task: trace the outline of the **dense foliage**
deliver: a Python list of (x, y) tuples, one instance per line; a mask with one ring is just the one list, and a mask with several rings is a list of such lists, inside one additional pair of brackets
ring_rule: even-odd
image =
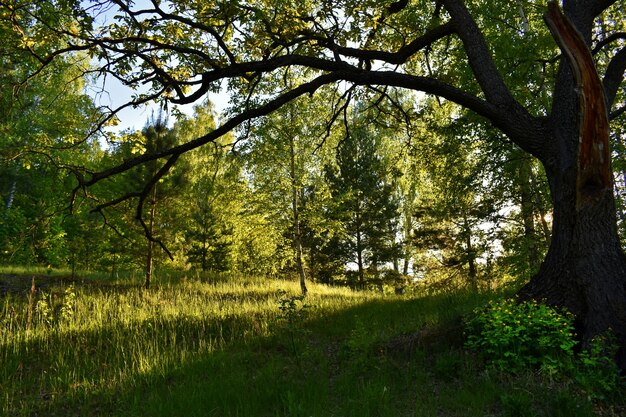
[(491, 303), (480, 311), (476, 311), (474, 316), (468, 321), (468, 337), (467, 346), (484, 355), (486, 359), (502, 369), (513, 371), (519, 371), (531, 366), (554, 368), (572, 356), (576, 342), (574, 338), (574, 317), (566, 312), (560, 312), (548, 306), (535, 302), (519, 302), (513, 299), (509, 299)]
[[(503, 0), (315, 0), (198, 1), (194, 0), (0, 0), (0, 263), (40, 270), (39, 276), (71, 275), (69, 287), (12, 288), (21, 279), (14, 273), (0, 274), (0, 336), (2, 412), (27, 414), (70, 409), (141, 414), (145, 390), (151, 394), (150, 406), (166, 416), (172, 389), (180, 406), (188, 397), (223, 415), (267, 414), (266, 397), (282, 405), (279, 415), (355, 415), (442, 414), (437, 405), (407, 395), (406, 386), (449, 390), (478, 381), (487, 393), (473, 414), (522, 415), (545, 405), (547, 415), (587, 415), (620, 389), (616, 365), (626, 372), (626, 178), (625, 121), (626, 25), (624, 3), (614, 0), (511, 1)], [(519, 294), (518, 302), (494, 302), (469, 320), (467, 347), (482, 352), (488, 365), (481, 378), (461, 340), (460, 315), (470, 310), (454, 303), (502, 289)], [(268, 355), (272, 360), (257, 373), (260, 389), (249, 404), (203, 376), (230, 365), (236, 370), (227, 382), (240, 388)], [(528, 396), (496, 389), (510, 371), (533, 387), (535, 378), (546, 378), (546, 388), (562, 395), (554, 398), (533, 388)], [(430, 316), (377, 315), (376, 310), (414, 309), (418, 299), (394, 298), (407, 293), (444, 301)], [(78, 287), (79, 278), (96, 271), (107, 275), (115, 291)], [(201, 371), (186, 366), (193, 384), (176, 383), (177, 365), (201, 362)], [(300, 295), (270, 287), (284, 282), (275, 278), (299, 279)], [(218, 283), (221, 277), (259, 276), (242, 281), (243, 292)], [(117, 278), (141, 273), (142, 293)], [(169, 272), (183, 277), (174, 290), (163, 281)], [(450, 355), (431, 356), (430, 347), (450, 346)], [(428, 370), (418, 376), (441, 384), (418, 384), (416, 363)], [(121, 119), (134, 119), (136, 128), (116, 128)], [(183, 392), (198, 383), (211, 395)], [(77, 349), (58, 352), (55, 347), (69, 340)], [(407, 402), (413, 402), (398, 412), (395, 401)], [(324, 326), (321, 340), (310, 329)], [(320, 285), (349, 286), (360, 292)], [(49, 401), (33, 407), (34, 397)], [(324, 304), (317, 312), (309, 300)]]
[[(172, 2), (169, 10), (156, 1), (145, 10), (122, 6), (114, 18), (104, 3), (82, 8), (70, 0), (31, 5), (19, 1), (2, 3), (3, 65), (10, 67), (0, 93), (8, 111), (2, 118), (2, 182), (3, 208), (0, 241), (3, 262), (77, 269), (107, 268), (114, 275), (121, 269), (145, 267), (149, 277), (152, 261), (170, 268), (291, 274), (318, 281), (401, 286), (412, 278), (442, 281), (446, 285), (495, 286), (501, 280), (523, 281), (536, 272), (551, 240), (549, 195), (543, 167), (520, 149), (505, 143), (505, 136), (453, 101), (488, 117), (491, 111), (464, 95), (499, 89), (493, 67), (485, 67), (494, 79), (484, 80), (462, 65), (467, 39), (451, 22), (468, 17), (455, 0), (445, 5), (417, 1), (377, 7), (373, 4), (300, 2), (239, 4)], [(519, 8), (478, 2), (466, 12), (481, 17), (482, 36), (493, 45), (494, 64), (506, 77), (511, 95), (534, 115), (546, 114), (552, 96), (547, 84), (556, 76), (555, 45), (539, 16), (541, 9), (531, 2), (520, 2)], [(355, 88), (361, 83), (342, 73), (353, 85), (340, 87), (315, 83), (316, 70), (336, 71), (338, 67), (324, 53), (332, 49), (346, 60), (345, 69), (371, 70), (372, 60), (381, 63), (380, 73), (397, 60), (414, 77), (427, 76), (435, 80), (432, 88), (415, 78), (417, 89), (444, 96), (450, 100), (427, 98), (390, 87)], [(103, 94), (85, 91), (108, 87), (91, 73), (110, 74), (132, 86), (142, 81), (152, 89), (136, 91), (128, 105), (141, 106), (153, 99), (163, 106), (141, 132), (103, 129), (118, 120), (109, 103), (101, 106)], [(167, 103), (192, 103), (215, 88), (193, 77), (200, 74), (213, 80), (226, 76), (232, 100), (221, 122), (208, 101), (186, 114)], [(597, 25), (599, 69), (609, 67), (614, 49), (606, 22), (620, 10), (614, 6)], [(81, 183), (96, 172), (133, 161), (116, 179), (106, 174), (82, 192), (68, 174), (72, 172)], [(150, 157), (196, 141), (207, 145), (164, 164)], [(270, 99), (274, 91), (295, 92), (282, 108)], [(215, 136), (223, 119), (233, 121), (234, 136)], [(615, 177), (622, 175), (620, 146), (615, 147)], [(236, 61), (257, 63), (258, 73), (231, 65)], [(622, 182), (617, 180), (618, 213), (623, 213)], [(316, 100), (295, 99), (310, 86)], [(466, 90), (446, 90), (448, 84), (464, 86)], [(246, 116), (257, 109), (264, 119)], [(361, 50), (347, 48), (349, 42), (361, 45)], [(426, 32), (419, 36), (410, 32), (417, 27)], [(397, 58), (380, 51), (397, 50)], [(469, 53), (470, 67), (479, 59)], [(615, 129), (614, 138), (619, 145), (620, 129)], [(135, 159), (150, 156), (136, 167)], [(73, 216), (66, 215), (71, 200)]]

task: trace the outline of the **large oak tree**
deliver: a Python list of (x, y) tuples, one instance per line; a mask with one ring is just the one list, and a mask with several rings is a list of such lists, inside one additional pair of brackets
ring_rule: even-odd
[[(579, 318), (579, 331), (584, 341), (611, 328), (616, 334), (622, 347), (617, 361), (626, 369), (626, 263), (617, 233), (609, 145), (610, 120), (623, 117), (626, 107), (621, 104), (626, 56), (623, 2), (612, 0), (563, 0), (562, 7), (535, 1), (400, 0), (395, 2), (371, 0), (259, 0), (247, 2), (198, 0), (147, 1), (99, 0), (75, 3), (73, 19), (50, 17), (73, 0), (47, 0), (38, 3), (2, 0), (3, 14), (24, 37), (22, 44), (44, 67), (62, 54), (88, 50), (98, 62), (97, 74), (114, 78), (131, 87), (143, 87), (126, 106), (135, 106), (153, 100), (176, 105), (196, 102), (227, 85), (232, 95), (231, 117), (210, 133), (175, 147), (139, 156), (99, 173), (76, 169), (79, 183), (77, 191), (148, 161), (161, 160), (161, 167), (143, 189), (116, 199), (147, 199), (152, 185), (162, 177), (183, 153), (213, 141), (301, 96), (312, 95), (324, 85), (334, 86), (337, 100), (329, 102), (330, 121), (337, 119), (356, 85), (374, 90), (384, 99), (388, 88), (404, 88), (438, 96), (477, 113), (502, 132), (511, 142), (541, 161), (551, 188), (553, 211), (553, 239), (539, 271), (522, 290), (522, 294), (569, 308)], [(65, 46), (50, 54), (44, 45), (48, 39), (65, 39)], [(34, 20), (39, 20), (38, 31), (20, 30), (20, 22)], [(555, 40), (548, 36), (538, 11), (548, 10), (547, 19)], [(297, 66), (299, 78), (294, 82), (278, 82)], [(519, 68), (527, 68), (526, 83), (520, 84)], [(549, 104), (540, 101), (548, 90)], [(109, 203), (96, 207), (105, 210)]]

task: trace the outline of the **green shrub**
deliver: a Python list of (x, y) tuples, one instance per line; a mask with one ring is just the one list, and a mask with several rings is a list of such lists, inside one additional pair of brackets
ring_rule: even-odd
[(540, 367), (550, 373), (558, 372), (560, 367), (571, 361), (573, 354), (573, 348), (577, 343), (574, 339), (573, 315), (534, 301), (518, 302), (512, 298), (489, 303), (485, 308), (475, 310), (473, 315), (466, 323), (467, 340), (466, 346), (482, 354), (486, 360), (497, 367), (515, 372), (528, 367)]
[(613, 359), (617, 352), (618, 346), (614, 334), (610, 331), (602, 335), (594, 337), (589, 346), (580, 353), (574, 371), (574, 378), (588, 398), (592, 400), (604, 400), (613, 395), (619, 392), (620, 384), (619, 368)]
[(614, 335), (610, 331), (594, 338), (588, 346), (575, 355), (573, 349), (577, 342), (574, 338), (573, 315), (534, 301), (518, 302), (512, 298), (489, 303), (486, 307), (475, 310), (473, 315), (466, 323), (467, 347), (476, 351), (484, 357), (487, 362), (502, 370), (517, 372), (529, 367), (540, 368), (543, 373), (552, 376), (564, 377), (574, 382), (589, 401), (606, 400), (618, 393), (623, 386), (619, 374), (619, 370), (614, 360), (617, 347)]
[(76, 306), (76, 293), (73, 285), (71, 285), (65, 289), (62, 303), (61, 308), (61, 320), (67, 322), (71, 321), (74, 315)]
[(279, 298), (277, 302), (280, 312), (277, 316), (276, 320), (277, 330), (281, 330), (285, 332), (289, 339), (291, 347), (292, 353), (297, 360), (300, 367), (300, 358), (302, 351), (297, 345), (301, 342), (309, 335), (310, 331), (303, 325), (308, 315), (311, 306), (305, 303), (305, 295), (300, 295), (296, 296), (288, 294), (286, 291), (280, 290), (278, 293)]
[(51, 294), (41, 291), (39, 298), (36, 303), (35, 311), (36, 311), (38, 319), (38, 323), (46, 326), (50, 326), (53, 322), (52, 299)]

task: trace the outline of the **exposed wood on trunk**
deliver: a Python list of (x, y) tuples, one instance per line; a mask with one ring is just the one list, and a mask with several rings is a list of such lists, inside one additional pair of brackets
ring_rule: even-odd
[[(576, 332), (581, 341), (581, 348), (588, 348), (594, 337), (612, 332), (616, 337), (620, 347), (615, 358), (622, 371), (626, 371), (626, 261), (617, 232), (614, 200), (608, 144), (608, 121), (603, 87), (600, 82), (588, 47), (573, 25), (562, 13), (553, 1), (545, 18), (553, 34), (569, 61), (575, 80), (565, 71), (561, 71), (555, 88), (558, 108), (553, 108), (552, 139), (557, 142), (555, 158), (542, 159), (551, 188), (553, 211), (552, 239), (548, 253), (539, 271), (518, 294), (521, 299), (533, 298), (566, 308), (576, 316)], [(576, 21), (578, 26), (584, 28), (585, 22)]]
[(612, 173), (610, 164), (609, 141), (609, 124), (603, 85), (599, 77), (590, 51), (582, 36), (563, 13), (555, 2), (550, 2), (545, 17), (547, 23), (555, 39), (564, 53), (567, 57), (575, 77), (578, 90), (580, 111), (579, 118), (579, 142), (578, 157), (577, 196), (576, 205), (578, 210), (591, 201), (597, 201), (607, 192), (612, 192)]

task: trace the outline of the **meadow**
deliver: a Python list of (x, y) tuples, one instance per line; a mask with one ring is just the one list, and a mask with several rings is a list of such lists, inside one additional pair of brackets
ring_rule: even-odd
[(486, 366), (484, 360), (464, 346), (463, 316), (502, 293), (461, 291), (429, 293), (415, 289), (402, 296), (311, 284), (306, 299), (300, 297), (297, 282), (228, 275), (193, 276), (161, 276), (152, 290), (140, 289), (141, 276), (113, 280), (95, 275), (78, 277), (38, 273), (32, 290), (32, 271), (4, 271), (0, 283), (0, 416), (361, 416), (509, 416), (619, 416), (624, 410), (621, 400), (591, 397), (573, 380), (552, 377), (533, 369), (513, 374)]

